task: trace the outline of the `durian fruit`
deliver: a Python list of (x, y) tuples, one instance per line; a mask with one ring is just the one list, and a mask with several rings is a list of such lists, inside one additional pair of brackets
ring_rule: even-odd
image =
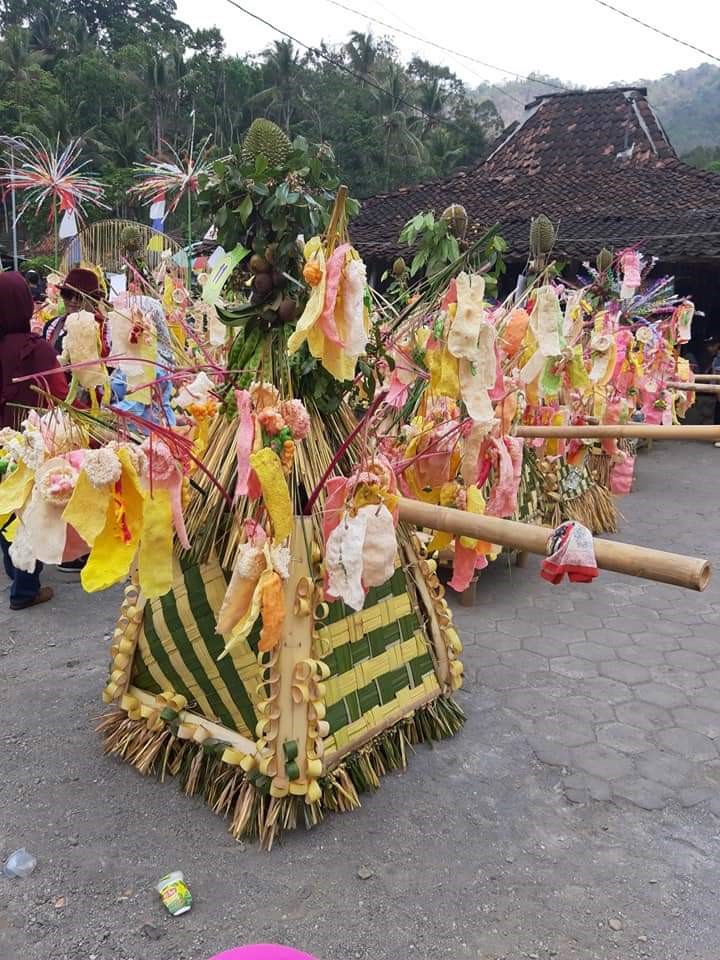
[(468, 215), (466, 210), (461, 204), (451, 204), (442, 212), (441, 219), (448, 222), (450, 233), (459, 240), (463, 240), (466, 234), (468, 223)]
[(392, 273), (395, 278), (399, 279), (405, 275), (407, 268), (404, 258), (399, 257), (394, 260), (392, 268)]
[(255, 162), (256, 158), (260, 155), (264, 156), (271, 167), (280, 166), (285, 162), (289, 154), (291, 145), (289, 139), (280, 127), (273, 122), (263, 118), (257, 118), (252, 123), (245, 137), (242, 147), (242, 161), (246, 164)]
[(555, 230), (549, 218), (542, 213), (539, 216), (531, 220), (530, 235), (530, 251), (533, 257), (537, 259), (545, 256), (551, 252), (555, 242)]
[(120, 246), (123, 252), (131, 256), (136, 255), (141, 252), (142, 246), (142, 238), (139, 228), (133, 225), (128, 225), (122, 229), (120, 236)]
[(607, 248), (603, 248), (598, 255), (596, 259), (596, 265), (599, 272), (602, 273), (606, 272), (612, 264), (613, 260), (613, 253)]

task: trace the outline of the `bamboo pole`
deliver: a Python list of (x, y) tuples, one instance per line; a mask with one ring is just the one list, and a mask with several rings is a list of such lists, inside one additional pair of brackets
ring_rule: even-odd
[(711, 373), (707, 374), (694, 374), (694, 381), (705, 382), (715, 382), (720, 381), (720, 373)]
[(692, 392), (703, 393), (716, 394), (720, 393), (720, 384), (687, 382), (669, 382), (665, 385), (670, 389)]
[[(399, 512), (400, 520), (433, 530), (442, 530), (543, 556), (547, 555), (547, 545), (552, 528), (470, 513), (452, 508), (438, 506), (400, 497)], [(711, 564), (706, 560), (604, 539), (594, 539), (595, 556), (598, 568), (700, 591), (705, 589), (711, 577)]]
[(720, 425), (661, 425), (630, 422), (626, 424), (567, 425), (549, 426), (518, 425), (515, 432), (518, 437), (537, 439), (551, 439), (556, 438), (571, 439), (628, 438), (666, 440), (720, 440)]

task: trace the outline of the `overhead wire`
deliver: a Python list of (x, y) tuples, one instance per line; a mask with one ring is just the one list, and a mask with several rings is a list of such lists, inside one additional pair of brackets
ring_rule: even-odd
[(360, 82), (377, 90), (386, 96), (407, 107), (433, 124), (439, 124), (464, 133), (465, 129), (455, 122), (428, 113), (419, 105), (394, 94), (370, 77), (362, 76), (353, 70), (340, 60), (333, 57), (320, 48), (308, 44), (259, 15), (248, 9), (235, 0), (225, 0), (233, 7), (299, 46)]
[[(476, 71), (464, 64), (460, 64), (457, 53), (452, 53), (450, 55), (455, 64), (470, 73), (484, 84), (496, 91), (502, 96), (512, 100), (524, 108), (525, 102), (511, 93), (498, 86)], [(367, 14), (362, 14), (367, 21), (380, 25), (397, 33), (405, 32), (398, 27), (386, 24), (382, 21)], [(393, 17), (403, 23), (408, 22), (387, 10), (379, 0), (372, 1), (383, 10), (385, 14)], [(418, 37), (419, 42), (429, 46), (435, 46), (434, 42), (427, 39)], [(325, 0), (330, 4), (333, 0)]]
[(695, 45), (657, 27), (619, 8), (614, 6), (605, 0), (594, 0), (597, 4), (606, 8), (621, 16), (638, 24), (666, 38), (716, 61), (720, 63), (720, 57), (717, 56)]
[(327, 0), (327, 2), (338, 8), (362, 17), (379, 25), (417, 41), (458, 57), (516, 78), (540, 84), (558, 90), (567, 91), (568, 88), (562, 85), (531, 76), (525, 75), (482, 60), (478, 58), (422, 37), (412, 32), (396, 27), (376, 17), (372, 17), (367, 14), (337, 0)]

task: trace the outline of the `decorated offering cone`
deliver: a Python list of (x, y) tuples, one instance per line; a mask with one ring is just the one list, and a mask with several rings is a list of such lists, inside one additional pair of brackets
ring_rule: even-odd
[[(222, 394), (222, 412), (213, 418), (202, 454), (203, 471), (190, 471), (191, 487), (184, 511), (189, 549), (175, 551), (171, 590), (148, 598), (139, 587), (129, 588), (115, 635), (112, 670), (104, 699), (114, 707), (101, 724), (107, 751), (122, 756), (144, 773), (176, 775), (187, 794), (201, 793), (215, 811), (228, 817), (234, 837), (255, 836), (269, 849), (283, 829), (319, 823), (326, 812), (354, 809), (362, 792), (378, 787), (383, 773), (406, 766), (409, 746), (455, 734), (464, 717), (450, 695), (461, 683), (460, 643), (434, 567), (415, 536), (397, 526), (393, 472), (372, 451), (344, 399), (368, 338), (369, 318), (364, 266), (347, 239), (346, 189), (339, 190), (324, 237), (311, 238), (301, 259), (291, 225), (285, 234), (268, 228), (259, 202), (245, 232), (251, 294), (217, 310), (234, 334)], [(298, 304), (298, 323), (285, 324), (278, 309), (289, 292)], [(361, 522), (364, 540), (344, 539), (345, 524), (353, 528)], [(252, 141), (241, 163), (258, 165)], [(279, 292), (266, 292), (266, 276)]]

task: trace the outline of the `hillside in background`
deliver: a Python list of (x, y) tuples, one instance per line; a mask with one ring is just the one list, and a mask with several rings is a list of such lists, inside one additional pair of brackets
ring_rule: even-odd
[(680, 156), (687, 154), (696, 147), (720, 147), (720, 67), (703, 64), (696, 68), (669, 74), (657, 80), (646, 82), (650, 102), (656, 110)]
[[(702, 167), (718, 160), (720, 146), (720, 68), (706, 63), (694, 68), (666, 75), (656, 80), (638, 80), (638, 85), (647, 87), (649, 100), (659, 117), (679, 155)], [(477, 96), (481, 99), (489, 98), (493, 101), (506, 124), (521, 120), (525, 113), (523, 105), (543, 94), (558, 92), (553, 85), (579, 89), (556, 78), (537, 74), (529, 81), (513, 81), (495, 86), (482, 85), (477, 88)]]

